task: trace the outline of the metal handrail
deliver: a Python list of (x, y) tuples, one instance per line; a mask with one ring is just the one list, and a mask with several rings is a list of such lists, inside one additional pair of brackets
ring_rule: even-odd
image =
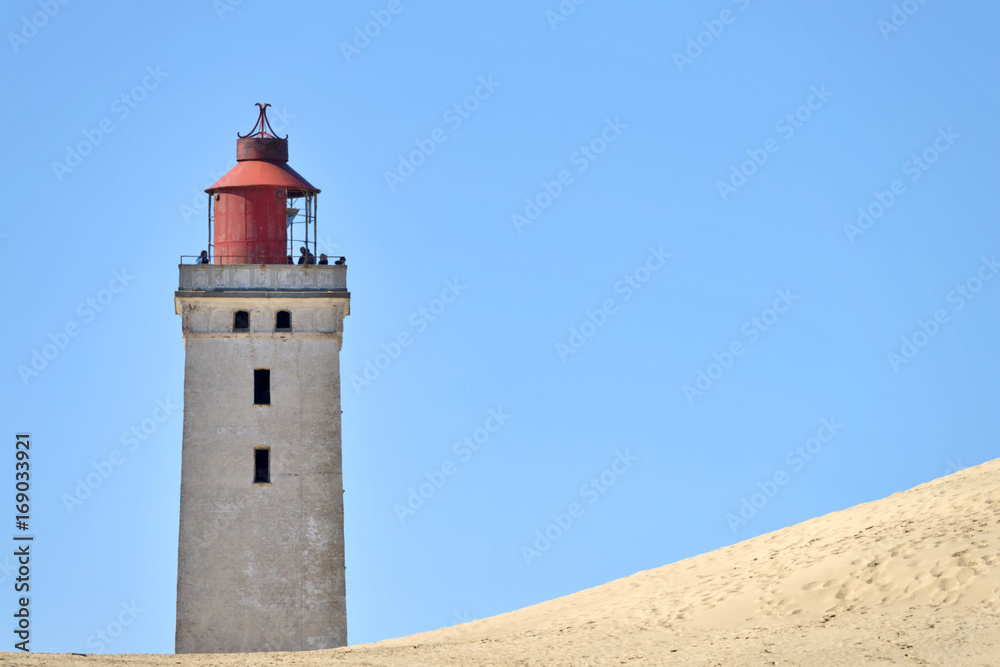
[[(197, 265), (202, 255), (180, 255), (180, 264), (188, 264)], [(213, 260), (217, 258), (224, 259), (241, 258), (245, 256), (241, 255), (209, 255), (209, 261), (206, 265), (222, 266), (226, 264), (216, 264)], [(287, 262), (276, 264), (264, 264), (271, 266), (320, 266), (318, 257), (315, 263), (304, 264), (297, 264), (297, 258), (293, 258), (294, 262)], [(328, 260), (342, 260), (341, 265), (346, 266), (346, 256), (328, 256)], [(337, 265), (333, 262), (328, 262), (330, 266)], [(192, 261), (184, 262), (185, 258)]]

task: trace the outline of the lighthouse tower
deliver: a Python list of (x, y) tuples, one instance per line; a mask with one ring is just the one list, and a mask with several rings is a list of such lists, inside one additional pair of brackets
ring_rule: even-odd
[(303, 246), (315, 257), (317, 189), (288, 166), (288, 142), (274, 135), (266, 118), (267, 105), (260, 105), (260, 116), (251, 134), (237, 138), (237, 165), (209, 189), (209, 244), (207, 260), (182, 258), (174, 308), (181, 318), (185, 355), (184, 409), (177, 596), (176, 653), (316, 650), (346, 645), (346, 620), (339, 352), (350, 301), (344, 264), (288, 263), (289, 254), (298, 259)]

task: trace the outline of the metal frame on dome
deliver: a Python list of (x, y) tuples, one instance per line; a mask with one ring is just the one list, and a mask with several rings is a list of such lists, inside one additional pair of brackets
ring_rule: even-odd
[[(286, 190), (287, 208), (297, 208), (295, 204), (301, 199), (304, 209), (299, 209), (298, 213), (291, 219), (288, 228), (289, 255), (294, 263), (298, 261), (299, 248), (303, 246), (310, 250), (318, 262), (317, 235), (317, 218), (316, 214), (318, 198), (317, 193), (303, 190)], [(302, 239), (296, 239), (295, 229), (302, 228)], [(312, 237), (311, 242), (309, 233), (310, 223), (312, 227)]]

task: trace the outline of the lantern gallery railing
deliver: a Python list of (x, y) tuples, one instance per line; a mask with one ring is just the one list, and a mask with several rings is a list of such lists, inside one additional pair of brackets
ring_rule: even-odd
[[(229, 265), (236, 264), (235, 259), (243, 260), (243, 256), (225, 255), (206, 255), (181, 255), (179, 264), (183, 265), (188, 264)], [(284, 262), (276, 264), (263, 263), (260, 265), (342, 265), (346, 266), (346, 256), (340, 256), (312, 257), (301, 256), (296, 259), (289, 255)]]

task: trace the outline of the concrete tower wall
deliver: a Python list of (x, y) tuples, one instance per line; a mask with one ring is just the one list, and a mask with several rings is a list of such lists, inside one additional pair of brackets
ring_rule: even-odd
[[(349, 295), (345, 292), (280, 290), (263, 295), (228, 290), (216, 281), (215, 290), (177, 292), (177, 311), (182, 317), (186, 352), (176, 640), (176, 653), (316, 650), (346, 645), (346, 601), (344, 556), (339, 353), (343, 318), (349, 311)], [(270, 448), (270, 484), (254, 484), (254, 448)], [(254, 405), (254, 369), (270, 370), (270, 405)], [(275, 331), (275, 313), (281, 309), (291, 312), (292, 331)], [(238, 309), (250, 312), (249, 332), (233, 331), (234, 314)], [(309, 267), (317, 271), (344, 271), (344, 267)]]

